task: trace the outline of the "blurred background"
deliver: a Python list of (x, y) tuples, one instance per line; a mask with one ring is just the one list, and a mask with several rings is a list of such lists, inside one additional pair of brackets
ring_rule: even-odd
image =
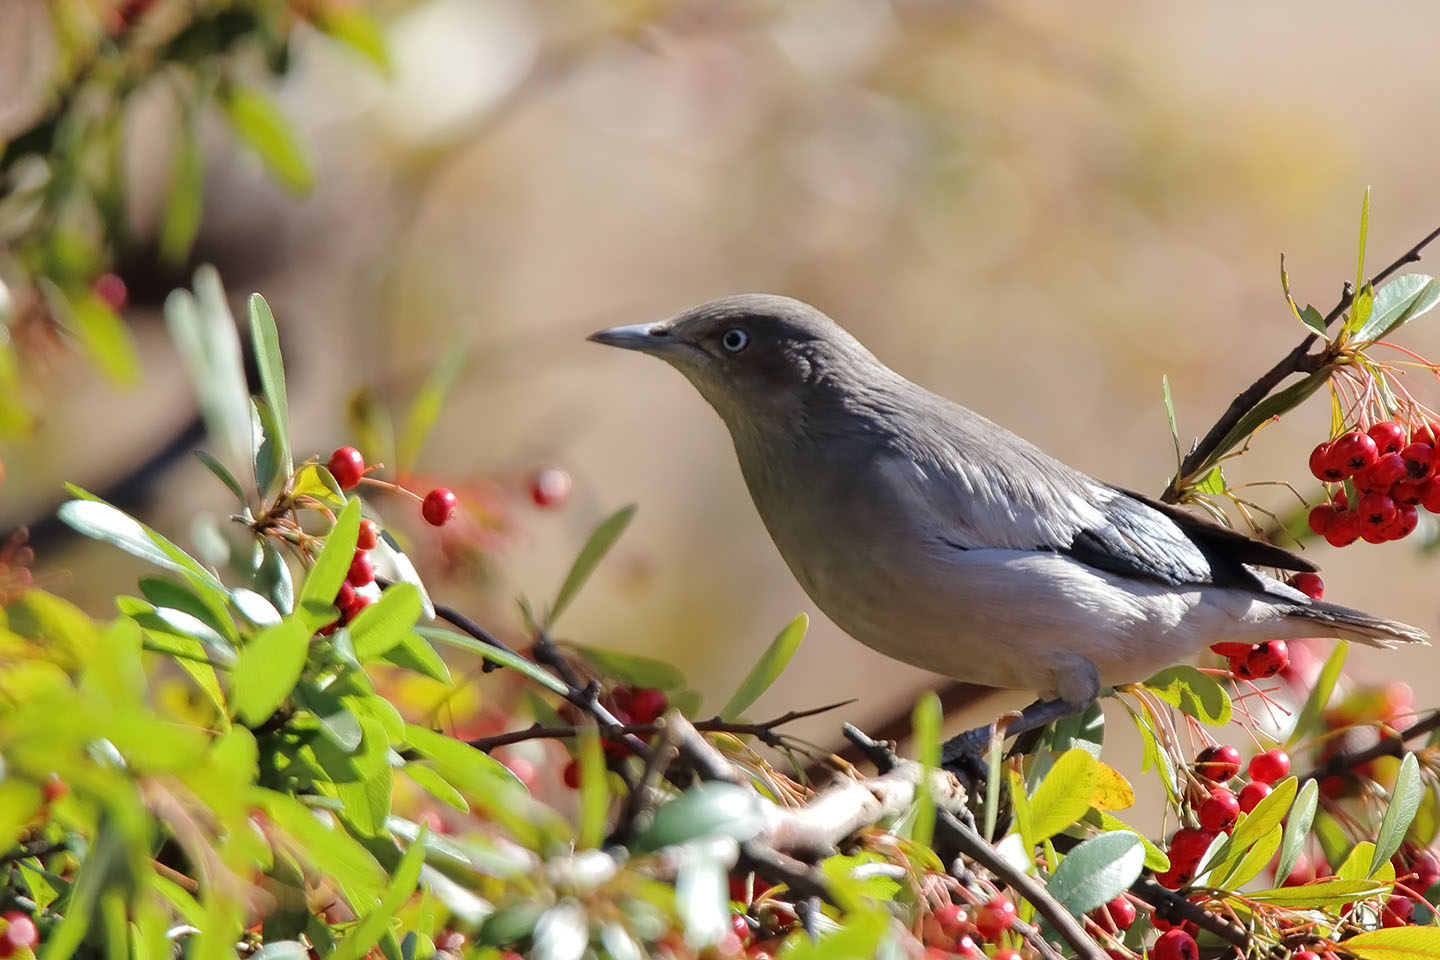
[[(206, 262), (218, 267), (238, 315), (250, 291), (266, 295), (282, 327), (297, 456), (353, 443), (382, 460), (411, 399), (440, 360), (466, 350), (463, 374), (405, 477), (460, 492), (464, 524), (441, 535), (411, 522), (407, 541), (437, 597), (504, 634), (519, 635), (516, 593), (549, 598), (593, 524), (627, 501), (641, 506), (634, 524), (561, 625), (566, 638), (671, 660), (717, 708), (782, 625), (804, 610), (813, 629), (788, 672), (752, 712), (758, 717), (855, 697), (844, 718), (867, 722), (907, 706), (930, 677), (868, 651), (829, 625), (792, 581), (752, 510), (722, 425), (683, 379), (660, 363), (584, 342), (600, 326), (662, 318), (709, 297), (740, 291), (783, 292), (818, 304), (909, 378), (971, 406), (1101, 479), (1159, 494), (1175, 465), (1159, 384), (1170, 376), (1183, 441), (1204, 432), (1232, 397), (1304, 334), (1282, 300), (1278, 258), (1285, 253), (1297, 300), (1328, 310), (1353, 272), (1361, 194), (1373, 185), (1369, 260), (1376, 270), (1440, 222), (1433, 46), (1440, 8), (1413, 1), (1362, 15), (1344, 2), (1058, 5), (915, 0), (485, 0), (236, 2), (7, 0), (0, 46), (0, 265), (9, 353), (0, 368), (0, 529), (32, 527), (39, 575), (98, 614), (134, 582), (137, 566), (46, 522), (69, 480), (100, 491), (139, 471), (146, 521), (184, 543), (205, 535), (196, 514), (224, 517), (228, 497), (192, 457), (194, 402), (160, 316), (164, 296)], [(1436, 561), (1409, 542), (1308, 550), (1326, 568), (1327, 597), (1437, 630)], [(1324, 396), (1259, 435), (1230, 482), (1289, 479), (1314, 496), (1305, 457), (1330, 428)], [(1436, 651), (1354, 652), (1360, 680), (1409, 679), (1421, 704), (1440, 702)], [(534, 503), (534, 472), (563, 468), (574, 484), (564, 503)], [(1434, 322), (1406, 329), (1404, 343), (1425, 356), (1440, 353)], [(830, 743), (840, 720), (831, 715), (799, 729)], [(1272, 510), (1295, 505), (1281, 487), (1253, 491)], [(1434, 380), (1414, 376), (1416, 396), (1440, 401)], [(123, 303), (97, 278), (122, 279)]]

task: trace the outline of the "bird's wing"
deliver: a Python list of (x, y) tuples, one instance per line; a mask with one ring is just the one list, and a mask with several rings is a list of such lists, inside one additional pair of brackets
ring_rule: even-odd
[(1220, 583), (1241, 584), (1263, 591), (1265, 586), (1245, 565), (1254, 564), (1297, 570), (1315, 569), (1307, 561), (1279, 548), (1255, 540), (1186, 511), (1099, 482), (1068, 467), (1022, 439), (976, 416), (958, 425), (968, 432), (957, 439), (953, 431), (892, 453), (880, 467), (933, 525), (931, 533), (943, 546), (964, 550), (989, 548), (1059, 552), (1103, 571), (1171, 585)]

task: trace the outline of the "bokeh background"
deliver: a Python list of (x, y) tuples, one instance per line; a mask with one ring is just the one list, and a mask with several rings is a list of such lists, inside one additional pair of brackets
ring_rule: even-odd
[[(412, 531), (419, 562), (450, 573), (435, 593), (501, 632), (520, 630), (514, 595), (549, 596), (594, 522), (629, 500), (641, 505), (633, 526), (562, 623), (566, 637), (671, 660), (718, 707), (781, 625), (802, 610), (815, 617), (809, 639), (756, 716), (855, 697), (845, 717), (867, 721), (905, 707), (930, 677), (862, 648), (824, 620), (790, 578), (753, 511), (720, 422), (679, 376), (658, 362), (585, 343), (598, 327), (664, 317), (711, 296), (753, 290), (789, 293), (820, 305), (905, 375), (981, 411), (1084, 470), (1121, 485), (1159, 493), (1175, 464), (1159, 383), (1169, 375), (1184, 439), (1204, 432), (1232, 396), (1303, 335), (1280, 295), (1279, 255), (1285, 252), (1297, 298), (1327, 311), (1354, 270), (1361, 193), (1372, 185), (1371, 262), (1378, 268), (1440, 222), (1434, 47), (1440, 9), (1422, 1), (1367, 8), (1337, 2), (1070, 5), (919, 0), (430, 0), (368, 4), (388, 44), (388, 72), (300, 24), (290, 36), (285, 76), (255, 71), (297, 130), (317, 177), (303, 196), (279, 185), (217, 115), (202, 117), (204, 210), (193, 254), (181, 269), (157, 269), (140, 254), (115, 266), (131, 287), (125, 318), (139, 349), (141, 380), (119, 387), (81, 358), (51, 350), (27, 372), (42, 399), (34, 432), (1, 442), (0, 528), (44, 525), (67, 479), (100, 489), (154, 454), (193, 416), (193, 400), (159, 315), (162, 296), (200, 262), (216, 264), (236, 305), (253, 289), (267, 296), (283, 329), (296, 451), (321, 453), (364, 438), (354, 411), (403, 408), (440, 358), (467, 348), (466, 369), (418, 462), (415, 483), (454, 486), (469, 503), (469, 541)], [(1437, 630), (1436, 562), (1409, 542), (1309, 550), (1326, 570), (1329, 597)], [(122, 115), (127, 220), (141, 251), (163, 217), (182, 124), (162, 77), (136, 90)], [(0, 141), (14, 135), (50, 102), (65, 64), (46, 0), (7, 0), (0, 36)], [(1330, 425), (1323, 397), (1261, 433), (1231, 482), (1290, 479), (1312, 495), (1305, 456)], [(40, 571), (99, 613), (137, 572), (114, 552), (57, 536), (38, 541)], [(149, 523), (185, 542), (197, 511), (223, 515), (226, 495), (191, 458), (150, 475)], [(1435, 651), (1355, 652), (1361, 679), (1406, 678), (1424, 705), (1440, 701)], [(529, 503), (527, 477), (550, 464), (574, 476), (569, 503), (546, 511)], [(1424, 355), (1440, 354), (1434, 322), (1406, 329), (1404, 343)], [(1276, 510), (1293, 504), (1282, 488), (1259, 488), (1254, 497)], [(838, 724), (833, 716), (801, 728), (829, 743)], [(1414, 390), (1438, 401), (1435, 381), (1414, 377)]]

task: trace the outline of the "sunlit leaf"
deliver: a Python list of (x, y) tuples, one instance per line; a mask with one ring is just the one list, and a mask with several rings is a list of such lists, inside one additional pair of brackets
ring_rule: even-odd
[(1343, 948), (1346, 954), (1365, 960), (1433, 960), (1440, 957), (1440, 928), (1432, 926), (1404, 926), (1364, 932), (1343, 941)]
[(368, 11), (356, 6), (328, 3), (316, 7), (313, 14), (315, 25), (326, 34), (363, 56), (388, 76), (391, 67), (384, 30)]
[(1367, 321), (1354, 333), (1354, 339), (1361, 342), (1383, 340), (1402, 325), (1433, 308), (1440, 299), (1440, 281), (1424, 274), (1406, 274), (1391, 279), (1375, 290), (1372, 311)]
[(286, 477), (293, 471), (289, 429), (288, 404), (284, 370), (277, 329), (272, 312), (262, 296), (256, 292), (249, 299), (250, 334), (263, 392), (272, 420), (266, 425), (274, 433), (270, 438), (274, 445), (278, 469)]
[(1286, 742), (1287, 747), (1293, 747), (1319, 726), (1320, 720), (1334, 690), (1348, 653), (1349, 645), (1347, 641), (1338, 641), (1328, 656), (1298, 715), (1293, 729)]
[(1072, 749), (1059, 757), (1029, 799), (1032, 840), (1039, 843), (1070, 827), (1090, 808), (1098, 774), (1098, 761), (1083, 749)]
[(581, 774), (580, 787), (580, 820), (577, 832), (577, 844), (581, 849), (598, 848), (603, 840), (610, 803), (610, 797), (605, 760), (598, 735), (593, 727), (583, 727), (577, 742), (577, 751)]
[(1096, 776), (1094, 788), (1089, 803), (1098, 810), (1118, 810), (1130, 808), (1135, 802), (1134, 790), (1129, 781), (1118, 771), (1103, 762), (1098, 762), (1096, 768)]
[(1285, 823), (1283, 838), (1274, 876), (1282, 880), (1290, 875), (1308, 838), (1318, 805), (1318, 783), (1310, 779), (1300, 790)]
[(638, 687), (651, 687), (669, 692), (682, 688), (685, 684), (685, 678), (679, 669), (665, 661), (614, 650), (576, 644), (575, 649), (602, 673)]
[(804, 638), (808, 625), (808, 616), (801, 612), (782, 629), (752, 668), (721, 711), (721, 717), (733, 721), (751, 707), (782, 673)]
[(1071, 850), (1052, 874), (1048, 884), (1048, 893), (1077, 917), (1108, 902), (1128, 889), (1139, 876), (1144, 866), (1145, 852), (1139, 838), (1129, 832), (1118, 831), (1104, 833), (1086, 840)]
[(409, 583), (393, 583), (383, 591), (378, 601), (363, 608), (348, 625), (356, 656), (364, 663), (382, 656), (402, 641), (405, 635), (410, 634), (421, 612), (421, 604), (418, 591)]
[(632, 504), (618, 510), (599, 524), (577, 556), (558, 592), (549, 612), (548, 623), (553, 624), (565, 610), (599, 563), (625, 530), (636, 512), (636, 505)]
[(537, 664), (517, 655), (499, 649), (467, 635), (443, 628), (426, 626), (418, 626), (415, 631), (428, 640), (471, 652), (521, 673), (555, 693), (563, 695), (569, 691), (565, 684)]
[(1248, 815), (1244, 815), (1230, 837), (1218, 849), (1214, 847), (1197, 874), (1203, 874), (1218, 866), (1234, 861), (1282, 822), (1297, 794), (1298, 780), (1292, 776), (1275, 785), (1271, 793), (1262, 799)]
[(1391, 796), (1380, 826), (1369, 870), (1372, 875), (1399, 850), (1411, 823), (1414, 819), (1425, 790), (1417, 760), (1413, 753), (1406, 753), (1400, 764), (1399, 771), (1391, 791)]
[[(941, 755), (941, 730), (943, 722), (943, 710), (936, 692), (927, 689), (919, 697), (912, 712), (912, 745), (916, 758), (924, 767), (927, 773), (939, 766)], [(936, 816), (934, 801), (928, 790), (928, 775), (917, 784), (914, 813), (911, 821), (910, 838), (918, 847), (929, 848), (932, 839)]]
[(1222, 686), (1212, 677), (1187, 664), (1181, 664), (1161, 670), (1146, 681), (1145, 686), (1160, 699), (1178, 708), (1185, 714), (1212, 726), (1222, 726), (1229, 722), (1232, 710), (1230, 698)]
[(1169, 869), (1170, 864), (1167, 854), (1133, 827), (1104, 811), (1092, 810), (1086, 817), (1087, 822), (1092, 822), (1103, 831), (1126, 831), (1135, 835), (1143, 845), (1145, 852), (1144, 864), (1147, 869), (1160, 873)]
[(1384, 893), (1388, 890), (1388, 885), (1369, 880), (1338, 879), (1303, 885), (1282, 887), (1243, 894), (1247, 900), (1303, 909), (1312, 908), (1337, 907)]
[(242, 649), (232, 672), (231, 702), (237, 716), (252, 727), (266, 720), (288, 698), (303, 670), (313, 629), (303, 612), (297, 612), (275, 626), (263, 629)]
[[(340, 513), (325, 539), (325, 544), (301, 587), (300, 607), (331, 605), (347, 575), (355, 553), (361, 517), (361, 504), (357, 498), (352, 498)], [(315, 630), (322, 626), (324, 622), (314, 624)]]

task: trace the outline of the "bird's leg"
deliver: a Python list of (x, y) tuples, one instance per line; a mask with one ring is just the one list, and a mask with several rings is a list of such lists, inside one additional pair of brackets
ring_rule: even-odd
[[(971, 784), (983, 781), (988, 771), (985, 758), (991, 739), (992, 725), (988, 724), (964, 732), (946, 741), (941, 747), (941, 766)], [(1036, 733), (1055, 721), (1083, 712), (1089, 704), (1078, 704), (1062, 699), (1045, 701), (1039, 699), (1025, 708), (1005, 729), (1006, 738)]]

